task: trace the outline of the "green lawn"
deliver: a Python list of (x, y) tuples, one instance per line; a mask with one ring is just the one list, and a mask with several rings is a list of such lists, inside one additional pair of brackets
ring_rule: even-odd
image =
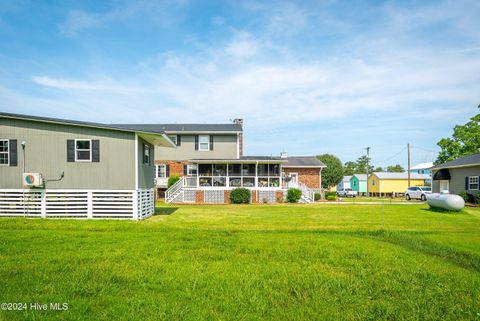
[(426, 205), (322, 205), (169, 206), (158, 204), (158, 215), (142, 222), (20, 219), (0, 219), (0, 302), (68, 303), (69, 311), (0, 311), (0, 320), (46, 319), (81, 320), (327, 320), (405, 319), (418, 320), (480, 320), (480, 209), (469, 208), (458, 214), (453, 214), (430, 211)]

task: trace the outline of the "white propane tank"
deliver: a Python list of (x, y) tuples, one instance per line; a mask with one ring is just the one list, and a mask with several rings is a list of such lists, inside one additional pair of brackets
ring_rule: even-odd
[(464, 208), (465, 202), (463, 198), (458, 195), (448, 194), (434, 193), (427, 195), (427, 202), (431, 207), (435, 207), (455, 211), (459, 211)]

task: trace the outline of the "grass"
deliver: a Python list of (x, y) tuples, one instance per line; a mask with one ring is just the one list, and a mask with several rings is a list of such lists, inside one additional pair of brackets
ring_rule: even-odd
[[(388, 203), (403, 202), (407, 202), (406, 200), (405, 197), (398, 197), (394, 198), (388, 197), (375, 197), (357, 196), (357, 197), (337, 197), (337, 201), (340, 198), (345, 202), (383, 202)], [(413, 203), (418, 203), (421, 201), (417, 200), (410, 200), (408, 202)]]
[(136, 320), (357, 320), (379, 319), (418, 320), (479, 320), (480, 313), (480, 209), (468, 208), (457, 214), (430, 211), (426, 205), (354, 205), (350, 206), (326, 205), (167, 206), (159, 203), (156, 216), (141, 222), (119, 221), (81, 221), (22, 219), (0, 219), (0, 302), (68, 302), (69, 311), (0, 311), (1, 320), (48, 319), (73, 320), (95, 319)]

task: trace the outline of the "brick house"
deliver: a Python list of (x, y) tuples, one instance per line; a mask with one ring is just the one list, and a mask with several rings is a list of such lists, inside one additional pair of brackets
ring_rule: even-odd
[[(243, 119), (235, 119), (232, 123), (224, 124), (157, 124), (135, 125), (116, 125), (130, 128), (164, 132), (176, 145), (175, 149), (155, 145), (155, 182), (157, 198), (165, 198), (165, 202), (180, 203), (228, 203), (230, 191), (235, 188), (242, 187), (250, 189), (252, 193), (252, 202), (265, 202), (272, 203), (283, 201), (285, 191), (291, 187), (301, 188), (303, 195), (302, 200), (306, 202), (313, 201), (315, 192), (320, 191), (321, 185), (321, 172), (325, 165), (315, 157), (309, 156), (295, 157), (282, 153), (279, 157), (263, 156), (243, 156), (244, 145), (243, 124)], [(180, 176), (181, 180), (175, 185), (168, 188), (168, 178), (175, 175)]]

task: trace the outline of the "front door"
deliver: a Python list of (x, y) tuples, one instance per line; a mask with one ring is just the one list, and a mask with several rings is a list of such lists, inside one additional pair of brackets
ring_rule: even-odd
[(449, 190), (449, 180), (440, 180), (440, 185), (439, 183), (440, 187), (440, 193), (447, 192), (448, 194)]
[(291, 173), (288, 175), (292, 178), (291, 179), (288, 183), (288, 187), (290, 188), (294, 188), (298, 187), (298, 173)]

